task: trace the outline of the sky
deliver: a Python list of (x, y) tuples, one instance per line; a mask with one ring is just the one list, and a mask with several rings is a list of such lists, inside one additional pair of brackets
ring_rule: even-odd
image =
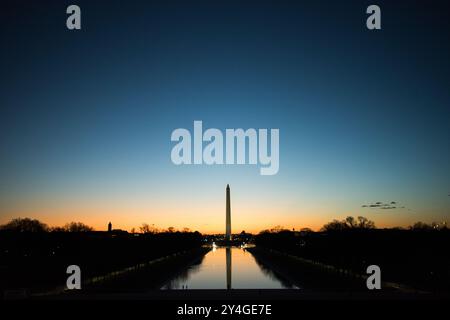
[[(160, 227), (188, 228), (206, 233), (225, 232), (225, 186), (230, 183), (233, 232), (255, 232), (276, 226), (319, 229), (325, 222), (350, 216), (367, 216), (379, 227), (407, 226), (417, 221), (448, 221), (450, 216), (450, 61), (450, 11), (445, 1), (376, 1), (381, 8), (382, 30), (369, 31), (366, 27), (366, 8), (372, 1), (21, 1), (1, 3), (0, 102), (0, 225), (18, 217), (36, 218), (52, 226), (79, 221), (105, 231), (110, 220), (115, 228), (130, 230), (146, 223)], [(192, 132), (194, 120), (202, 120), (204, 128), (280, 129), (280, 170), (275, 176), (259, 175), (259, 165), (173, 165), (170, 156), (174, 143), (170, 138), (173, 130), (184, 127)], [(66, 7), (74, 2), (81, 7), (81, 30), (67, 30), (66, 25)]]

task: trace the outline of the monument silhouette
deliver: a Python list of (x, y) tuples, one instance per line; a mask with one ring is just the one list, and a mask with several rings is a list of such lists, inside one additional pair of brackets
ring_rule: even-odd
[(226, 225), (225, 240), (227, 241), (231, 241), (231, 213), (230, 194), (230, 188), (228, 184), (227, 183), (226, 192)]
[(232, 235), (231, 224), (231, 203), (230, 188), (229, 184), (227, 184), (226, 189), (226, 212), (225, 231), (225, 235), (223, 238), (216, 241), (216, 244), (220, 246), (237, 246), (241, 244), (242, 243), (242, 239), (237, 238), (233, 239)]

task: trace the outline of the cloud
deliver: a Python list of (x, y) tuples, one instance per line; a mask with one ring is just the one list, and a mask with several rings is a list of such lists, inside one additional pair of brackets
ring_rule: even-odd
[(404, 207), (406, 206), (399, 206), (397, 201), (383, 202), (378, 201), (378, 202), (367, 204), (362, 205), (363, 208), (373, 208), (385, 210), (402, 209), (406, 208)]

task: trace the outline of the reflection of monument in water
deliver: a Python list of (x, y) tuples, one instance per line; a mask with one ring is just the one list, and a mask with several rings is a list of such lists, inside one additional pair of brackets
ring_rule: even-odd
[(226, 249), (226, 273), (227, 285), (227, 289), (231, 289), (231, 280), (232, 272), (231, 263), (232, 265), (231, 256), (231, 249), (232, 248), (228, 247)]

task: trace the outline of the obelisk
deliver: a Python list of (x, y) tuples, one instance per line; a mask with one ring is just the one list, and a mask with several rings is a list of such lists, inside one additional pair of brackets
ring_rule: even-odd
[(230, 241), (231, 241), (231, 214), (230, 195), (230, 188), (228, 184), (227, 183), (226, 192), (226, 229), (225, 240)]

